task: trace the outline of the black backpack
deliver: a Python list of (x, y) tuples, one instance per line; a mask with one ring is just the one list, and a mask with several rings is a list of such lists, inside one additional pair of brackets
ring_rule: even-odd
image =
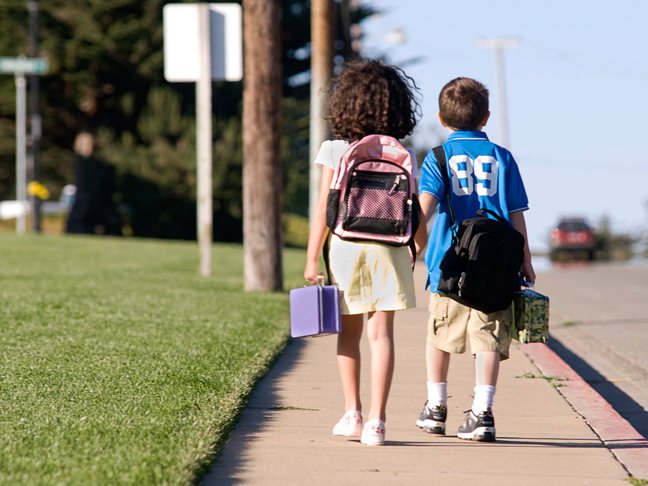
[[(488, 313), (508, 309), (513, 299), (515, 291), (519, 289), (520, 281), (519, 273), (523, 262), (525, 241), (524, 236), (513, 228), (509, 222), (494, 212), (486, 209), (477, 210), (477, 217), (465, 220), (457, 226), (451, 201), (451, 187), (447, 172), (446, 157), (442, 145), (433, 149), (440, 170), (446, 186), (453, 236), (451, 245), (445, 254), (440, 264), (441, 272), (438, 289), (449, 297), (469, 307)], [(484, 215), (490, 214), (495, 220)]]

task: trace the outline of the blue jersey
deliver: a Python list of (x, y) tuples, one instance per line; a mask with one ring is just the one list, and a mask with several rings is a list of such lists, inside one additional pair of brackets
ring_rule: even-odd
[[(452, 203), (457, 223), (469, 218), (476, 218), (476, 212), (482, 208), (491, 210), (508, 220), (511, 213), (528, 209), (528, 198), (516, 162), (509, 151), (489, 141), (485, 133), (480, 131), (459, 131), (451, 134), (443, 146), (446, 156)], [(437, 292), (440, 273), (439, 265), (443, 256), (451, 244), (451, 222), (445, 187), (434, 153), (430, 151), (424, 160), (418, 193), (428, 193), (436, 197), (439, 202), (439, 209), (429, 239), (425, 259), (428, 269), (428, 284), (433, 292)]]

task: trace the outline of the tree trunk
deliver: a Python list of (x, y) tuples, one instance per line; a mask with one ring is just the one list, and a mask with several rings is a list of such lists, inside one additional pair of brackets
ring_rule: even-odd
[(331, 137), (329, 125), (325, 118), (325, 107), (332, 73), (334, 20), (336, 11), (334, 0), (311, 0), (311, 64), (309, 150), (310, 161), (309, 168), (309, 219), (312, 223), (313, 216), (319, 196), (321, 177), (321, 169), (313, 162), (323, 142)]
[(244, 57), (245, 61), (243, 105), (243, 225), (244, 247), (244, 282), (246, 291), (270, 291), (283, 289), (282, 260), (282, 172), (280, 156), (282, 77), (280, 34), (280, 0), (243, 0), (244, 33)]

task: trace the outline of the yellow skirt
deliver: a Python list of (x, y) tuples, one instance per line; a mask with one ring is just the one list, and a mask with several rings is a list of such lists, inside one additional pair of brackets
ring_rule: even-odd
[(367, 313), (378, 311), (391, 311), (407, 309), (416, 307), (414, 284), (408, 247), (393, 247), (377, 243), (364, 243), (344, 241), (333, 234), (330, 241), (330, 266), (332, 283), (337, 284), (341, 292), (341, 306), (342, 314), (347, 315)]

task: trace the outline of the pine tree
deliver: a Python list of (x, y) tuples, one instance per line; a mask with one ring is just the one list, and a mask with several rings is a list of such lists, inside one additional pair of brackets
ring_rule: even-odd
[[(94, 159), (112, 167), (115, 175), (113, 199), (120, 211), (126, 233), (138, 236), (195, 239), (195, 92), (193, 83), (167, 83), (163, 77), (163, 38), (162, 9), (167, 0), (40, 0), (40, 54), (50, 60), (50, 72), (41, 79), (41, 111), (43, 119), (43, 137), (41, 143), (41, 180), (56, 198), (64, 184), (74, 182), (75, 158), (73, 147), (78, 133), (90, 133), (95, 139)], [(284, 210), (305, 216), (308, 204), (308, 88), (310, 13), (308, 0), (282, 0), (282, 56), (284, 79), (282, 162), (284, 173)], [(214, 137), (214, 239), (239, 242), (242, 234), (242, 83), (215, 82), (213, 87)], [(0, 76), (0, 200), (15, 197), (15, 89), (12, 76)], [(28, 18), (25, 0), (0, 0), (0, 56), (26, 55)], [(349, 55), (348, 24), (359, 22), (373, 12), (367, 8), (350, 10), (347, 21), (342, 20), (348, 0), (341, 0), (339, 6), (338, 49), (340, 56)]]

